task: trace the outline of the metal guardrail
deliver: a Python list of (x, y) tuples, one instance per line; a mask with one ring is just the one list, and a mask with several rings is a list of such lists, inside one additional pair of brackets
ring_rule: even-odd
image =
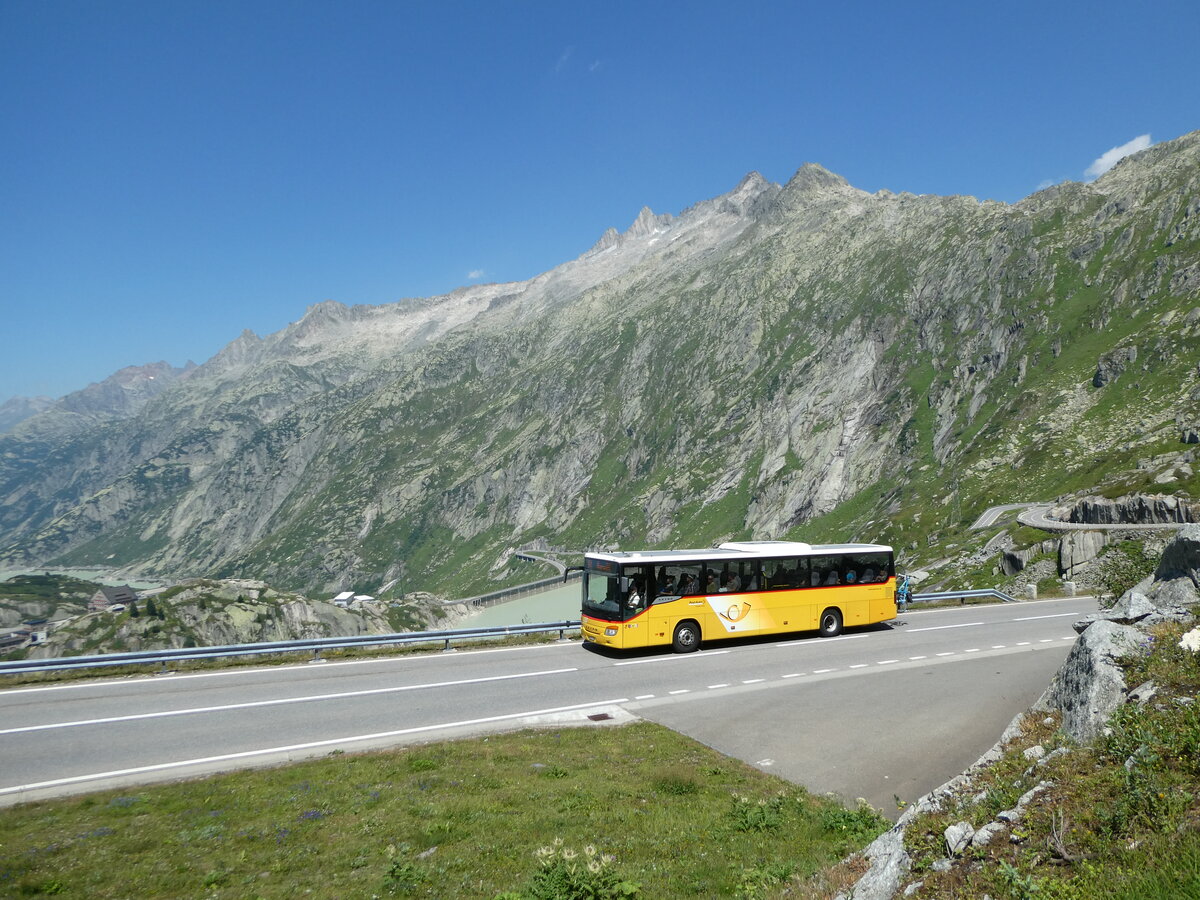
[(996, 589), (989, 588), (987, 589), (977, 589), (941, 592), (914, 593), (909, 599), (909, 603), (920, 602), (930, 602), (945, 599), (961, 598), (966, 599), (980, 597), (994, 597), (1005, 602), (1020, 602), (1014, 597)]
[(389, 645), (443, 643), (443, 649), (449, 650), (451, 642), (505, 637), (511, 635), (559, 632), (559, 640), (563, 639), (566, 632), (581, 627), (578, 619), (549, 623), (460, 629), (443, 631), (365, 635), (204, 647), (181, 648), (96, 655), (8, 661), (0, 661), (0, 675), (33, 672), (133, 665), (160, 664), (165, 668), (169, 662), (225, 657), (262, 655), (278, 653), (311, 652), (313, 661), (319, 659), (322, 650)]

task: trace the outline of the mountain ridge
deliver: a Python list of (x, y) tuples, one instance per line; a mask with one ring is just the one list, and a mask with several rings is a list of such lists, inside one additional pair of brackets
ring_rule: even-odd
[[(247, 332), (114, 429), (93, 429), (39, 462), (36, 417), (0, 439), (0, 555), (10, 563), (107, 562), (154, 574), (249, 576), (296, 588), (374, 588), (397, 577), (431, 589), (481, 588), (515, 578), (507, 551), (533, 539), (567, 546), (700, 543), (732, 536), (784, 537), (800, 527), (927, 546), (997, 490), (1064, 492), (1088, 472), (1135, 483), (1137, 447), (1166, 449), (1166, 423), (1200, 415), (1183, 358), (1196, 349), (1197, 329), (1186, 317), (1198, 294), (1200, 132), (1135, 154), (1093, 183), (1057, 185), (1010, 205), (971, 198), (864, 192), (817, 165), (807, 163), (782, 187), (751, 172), (730, 192), (669, 217), (644, 209), (625, 232), (526, 282), (470, 286), (440, 297), (375, 307), (316, 304), (298, 321), (263, 339)], [(1103, 355), (1138, 347), (1127, 374), (1099, 388), (1090, 383)]]

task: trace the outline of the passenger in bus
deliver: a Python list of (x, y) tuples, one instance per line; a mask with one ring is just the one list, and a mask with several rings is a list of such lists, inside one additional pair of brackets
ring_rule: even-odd
[(810, 578), (810, 586), (820, 586), (822, 582), (822, 575), (820, 570), (814, 568), (811, 573)]
[(659, 593), (660, 596), (673, 596), (677, 595), (677, 589), (676, 580), (674, 575), (668, 575), (660, 588)]
[(740, 590), (740, 581), (737, 575), (733, 573), (727, 572), (722, 577), (722, 585), (720, 589), (721, 592), (736, 592)]
[(826, 586), (839, 584), (839, 578), (837, 570), (829, 570), (829, 571), (823, 583)]
[(706, 593), (711, 594), (719, 592), (715, 574), (709, 571), (708, 576)]
[(632, 610), (639, 609), (643, 604), (645, 593), (641, 576), (635, 576), (633, 583), (626, 601), (627, 607)]
[(680, 595), (694, 595), (697, 591), (697, 581), (695, 576), (690, 573), (684, 573), (681, 578), (679, 589)]
[(872, 583), (877, 580), (874, 569), (871, 567), (867, 567), (864, 571), (862, 581), (865, 583)]
[(845, 580), (847, 584), (853, 584), (856, 580), (856, 575), (855, 570), (851, 569), (846, 572), (846, 576)]

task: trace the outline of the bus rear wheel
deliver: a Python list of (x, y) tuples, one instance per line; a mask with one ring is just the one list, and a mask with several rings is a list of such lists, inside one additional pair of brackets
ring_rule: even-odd
[(833, 637), (838, 635), (842, 632), (843, 621), (841, 611), (835, 608), (829, 608), (822, 612), (819, 622), (819, 632), (822, 637)]
[(673, 650), (680, 653), (696, 651), (699, 647), (701, 638), (699, 626), (694, 622), (688, 621), (679, 623), (675, 629), (672, 644)]

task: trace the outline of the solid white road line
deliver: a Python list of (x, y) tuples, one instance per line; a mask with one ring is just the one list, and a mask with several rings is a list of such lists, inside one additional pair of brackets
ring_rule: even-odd
[(0, 788), (0, 795), (12, 794), (27, 791), (111, 778), (259, 757), (294, 753), (350, 743), (378, 740), (462, 727), (487, 724), (629, 702), (627, 697), (566, 706), (416, 727), (376, 733), (355, 735), (291, 745), (253, 750), (89, 774), (72, 776), (36, 783)]
[(161, 718), (244, 709), (285, 705), (300, 703), (352, 698), (425, 689), (486, 683), (575, 672), (577, 668), (560, 669), (433, 683), (429, 683), (288, 698), (162, 711), (18, 727), (0, 730), (0, 735), (14, 734), (63, 728)]
[(681, 662), (709, 658), (718, 655), (729, 654), (731, 650), (708, 650), (696, 653), (681, 655), (675, 655), (636, 660), (617, 662), (613, 663), (613, 667), (670, 662)]

